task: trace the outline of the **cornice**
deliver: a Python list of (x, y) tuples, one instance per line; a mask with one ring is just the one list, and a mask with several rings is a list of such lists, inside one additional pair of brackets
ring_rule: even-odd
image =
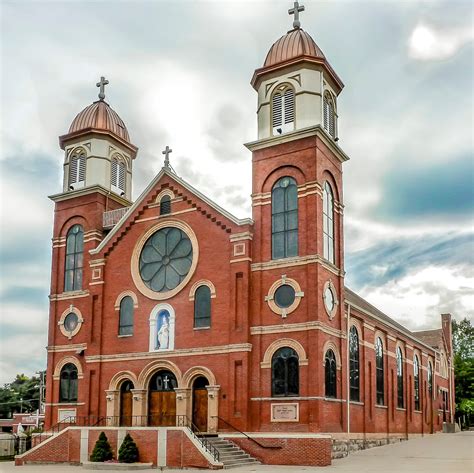
[(75, 190), (68, 190), (68, 191), (48, 196), (48, 198), (55, 202), (60, 202), (87, 195), (94, 193), (98, 193), (108, 198), (117, 202), (125, 207), (130, 207), (132, 204), (132, 202), (117, 195), (104, 187), (100, 185), (94, 185), (85, 187)]
[(292, 132), (277, 136), (262, 139), (244, 144), (251, 152), (267, 148), (289, 142), (311, 137), (318, 137), (334, 154), (339, 160), (342, 163), (350, 159), (347, 155), (334, 141), (320, 125), (313, 126), (296, 130)]

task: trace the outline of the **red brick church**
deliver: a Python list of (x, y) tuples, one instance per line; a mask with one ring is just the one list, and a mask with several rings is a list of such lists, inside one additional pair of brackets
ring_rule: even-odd
[[(453, 376), (450, 314), (441, 315), (441, 329), (413, 333), (344, 286), (343, 164), (349, 159), (339, 145), (337, 101), (344, 84), (312, 37), (299, 26), (301, 6), (295, 3), (293, 28), (272, 45), (261, 68), (256, 69), (250, 82), (257, 93), (258, 139), (245, 145), (252, 154), (252, 218), (238, 219), (176, 174), (169, 163), (170, 148), (165, 149), (165, 164), (136, 201), (132, 201), (133, 163), (139, 157), (124, 122), (105, 100), (105, 79), (101, 77), (99, 99), (80, 112), (59, 141), (64, 154), (64, 184), (61, 192), (51, 196), (55, 206), (49, 328), (46, 413), (47, 430), (61, 422), (80, 426), (82, 446), (85, 425), (90, 425), (88, 443), (97, 425), (106, 426), (116, 446), (126, 431), (148, 436), (151, 463), (172, 466), (173, 450), (160, 458), (160, 442), (165, 434), (169, 445), (180, 428), (227, 438), (264, 463), (327, 464), (327, 445), (336, 440), (381, 442), (439, 431), (453, 416)], [(88, 447), (81, 447), (81, 459), (86, 457)], [(181, 466), (195, 462), (181, 458)]]

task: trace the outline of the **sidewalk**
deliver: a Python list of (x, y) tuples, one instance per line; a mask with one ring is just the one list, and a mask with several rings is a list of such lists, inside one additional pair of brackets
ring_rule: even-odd
[[(327, 467), (254, 466), (246, 468), (236, 468), (229, 471), (240, 473), (264, 472), (269, 473), (295, 473), (299, 472), (324, 473), (328, 472), (345, 473), (474, 473), (474, 432), (461, 432), (456, 434), (436, 434), (396, 444), (379, 447), (354, 453), (343, 459), (333, 461), (332, 465)], [(72, 473), (87, 472), (83, 468), (63, 465), (28, 465), (15, 468), (13, 462), (0, 463), (0, 472), (11, 473)], [(196, 473), (206, 471), (202, 470), (187, 469), (182, 471), (186, 473)]]

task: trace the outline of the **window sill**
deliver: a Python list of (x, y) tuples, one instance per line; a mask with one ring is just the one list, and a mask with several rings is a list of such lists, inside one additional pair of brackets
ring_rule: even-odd
[(375, 407), (377, 408), (388, 409), (388, 406), (384, 405), (382, 405), (376, 404)]
[(131, 337), (134, 335), (132, 334), (124, 334), (122, 335), (118, 335), (118, 338), (126, 338)]
[(406, 413), (406, 408), (401, 408), (397, 407), (396, 410), (399, 411), (405, 411)]
[(414, 410), (414, 413), (421, 414), (422, 414), (422, 411), (420, 410)]
[(343, 400), (335, 397), (324, 397), (324, 401), (333, 402), (343, 402)]
[(364, 406), (364, 403), (359, 401), (350, 401), (350, 405), (351, 404), (357, 405)]
[(77, 401), (60, 401), (56, 404), (59, 406), (76, 406), (84, 404)]
[(198, 330), (196, 331), (203, 330), (208, 330), (212, 327), (208, 326), (206, 327), (194, 327), (193, 330)]

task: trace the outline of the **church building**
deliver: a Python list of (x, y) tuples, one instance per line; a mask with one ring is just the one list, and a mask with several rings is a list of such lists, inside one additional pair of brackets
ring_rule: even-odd
[(197, 452), (190, 461), (170, 447), (180, 434), (201, 453), (207, 465), (226, 466), (222, 445), (228, 441), (262, 463), (328, 465), (339, 441), (347, 446), (387, 443), (443, 430), (443, 424), (453, 422), (454, 392), (451, 315), (441, 314), (440, 329), (413, 333), (345, 286), (343, 166), (349, 158), (339, 145), (338, 103), (344, 84), (312, 37), (301, 27), (299, 17), (304, 8), (295, 1), (293, 27), (271, 46), (262, 66), (254, 71), (250, 82), (257, 94), (257, 140), (246, 144), (252, 156), (252, 218), (238, 219), (175, 173), (170, 164), (170, 147), (164, 149), (164, 165), (136, 201), (132, 201), (133, 165), (140, 156), (123, 120), (104, 99), (107, 80), (101, 77), (99, 99), (80, 112), (59, 141), (64, 154), (64, 181), (62, 191), (50, 197), (55, 203), (51, 279), (45, 424), (52, 436), (21, 458), (52, 458), (47, 446), (68, 430), (70, 462), (86, 458), (99, 432), (106, 429), (115, 449), (127, 431), (132, 434), (144, 456), (157, 465), (198, 465)]

